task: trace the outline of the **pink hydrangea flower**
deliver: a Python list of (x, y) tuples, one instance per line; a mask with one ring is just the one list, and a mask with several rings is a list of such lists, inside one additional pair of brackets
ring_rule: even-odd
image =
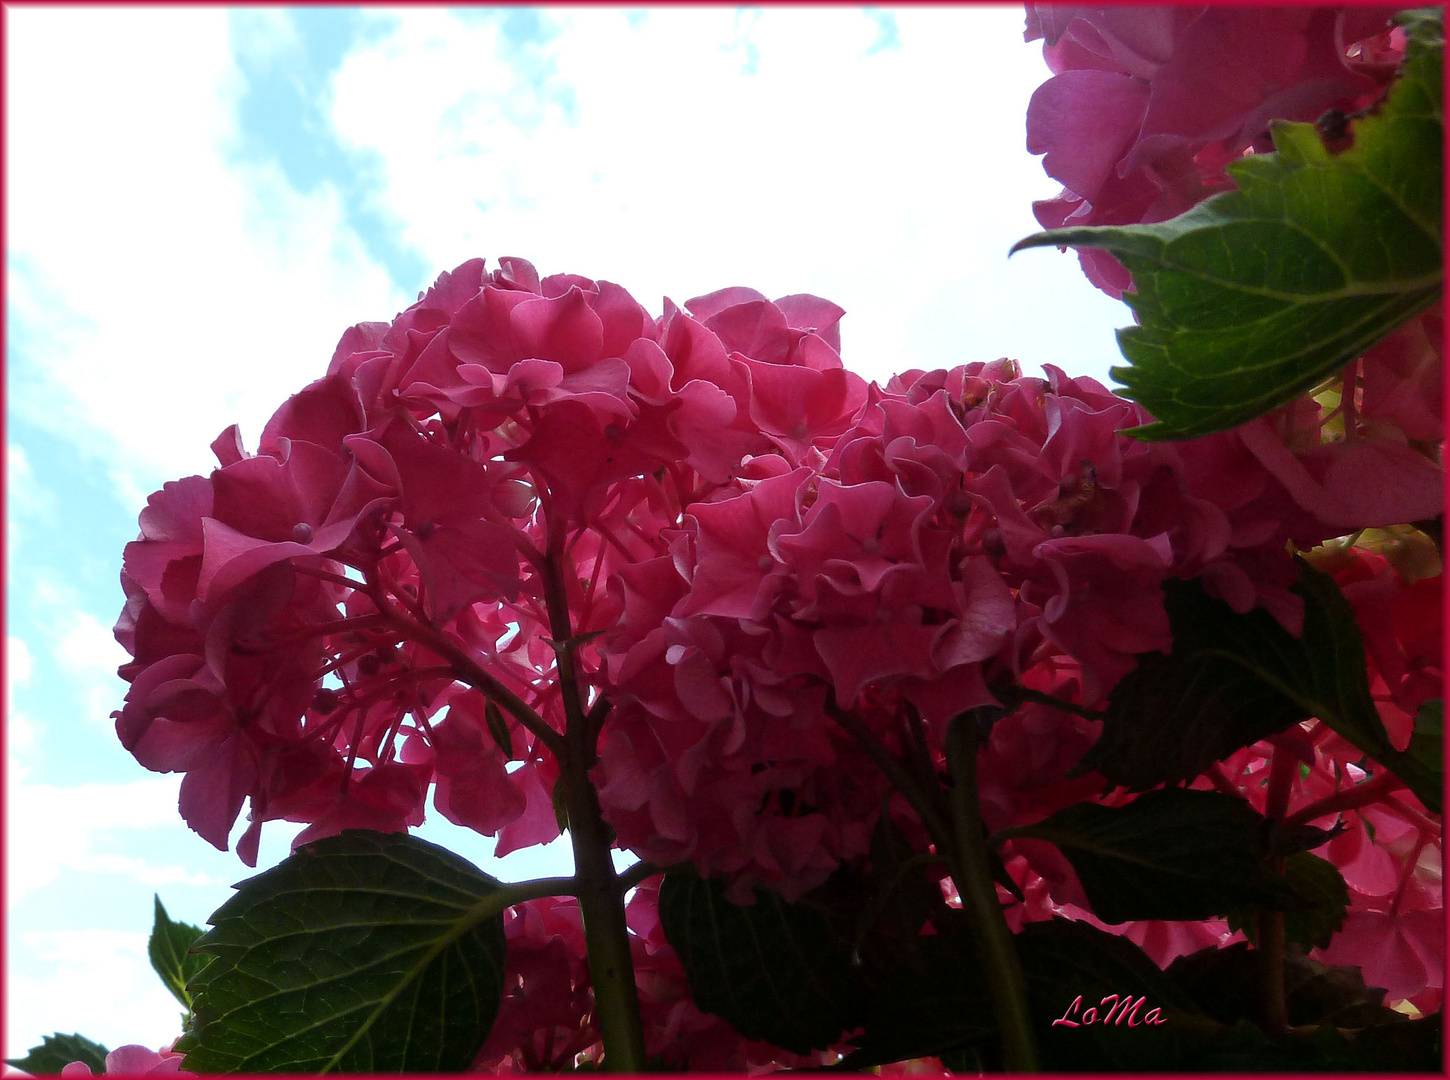
[[(156, 1052), (142, 1046), (131, 1044), (123, 1046), (109, 1052), (105, 1059), (105, 1067), (101, 1075), (144, 1076), (198, 1076), (181, 1068), (185, 1056), (168, 1048)], [(97, 1075), (86, 1063), (77, 1061), (65, 1066), (59, 1075), (68, 1078), (77, 1078)]]

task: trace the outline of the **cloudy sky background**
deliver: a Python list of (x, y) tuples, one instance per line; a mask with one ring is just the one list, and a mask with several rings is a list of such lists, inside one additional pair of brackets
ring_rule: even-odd
[[(727, 285), (750, 285), (772, 296), (810, 291), (842, 304), (844, 361), (867, 378), (1005, 356), (1105, 378), (1127, 310), (1089, 287), (1072, 256), (1035, 250), (1007, 260), (1010, 244), (1036, 229), (1029, 204), (1058, 190), (1024, 148), (1023, 118), (1030, 92), (1048, 76), (1037, 45), (1023, 44), (1021, 8), (530, 10), (6, 7), (6, 40), (6, 938), (6, 1057), (21, 1056), (45, 1034), (76, 1031), (108, 1045), (168, 1043), (178, 1032), (179, 1009), (149, 970), (144, 947), (157, 891), (174, 917), (201, 924), (250, 870), (189, 832), (175, 812), (178, 777), (147, 774), (118, 745), (109, 716), (124, 694), (111, 627), (122, 603), (116, 575), (145, 497), (168, 479), (210, 470), (209, 441), (234, 421), (250, 444), (283, 399), (322, 373), (343, 328), (398, 313), (440, 272), (474, 256), (524, 255), (546, 273), (568, 271), (619, 282), (652, 310)], [(557, 848), (491, 861), (492, 842), (432, 820), (421, 832), (507, 880), (568, 871), (568, 854)], [(282, 859), (296, 828), (274, 823), (265, 829), (260, 866)]]

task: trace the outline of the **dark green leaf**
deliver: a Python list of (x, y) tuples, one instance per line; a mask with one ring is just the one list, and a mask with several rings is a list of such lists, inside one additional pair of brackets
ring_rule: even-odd
[(1261, 905), (1281, 909), (1303, 904), (1284, 880), (1266, 867), (1264, 819), (1240, 799), (1219, 793), (1174, 788), (1146, 793), (1119, 809), (1086, 802), (1069, 806), (1037, 824), (1008, 830), (1006, 835), (1031, 837), (1055, 843), (1073, 865), (1097, 917), (1110, 924), (1143, 919), (1198, 920), (1225, 914), (1243, 905)]
[(404, 1072), (465, 1070), (486, 1037), (501, 999), (504, 957), (502, 911), (507, 902), (496, 881), (448, 850), (407, 835), (350, 831), (305, 846), (276, 867), (237, 886), (237, 893), (210, 918), (213, 928), (197, 944), (214, 958), (193, 982), (195, 1025), (177, 1046), (187, 1054), (186, 1069), (205, 1072)]
[(1300, 577), (1291, 590), (1305, 601), (1304, 627), (1296, 650), (1282, 643), (1269, 654), (1254, 658), (1247, 648), (1235, 648), (1226, 642), (1222, 645), (1239, 662), (1269, 681), (1280, 682), (1308, 711), (1365, 752), (1376, 758), (1393, 751), (1369, 688), (1364, 659), (1364, 645), (1354, 613), (1334, 579), (1300, 559)]
[[(1384, 989), (1365, 986), (1359, 967), (1337, 967), (1323, 964), (1289, 948), (1283, 960), (1286, 1007), (1291, 1026), (1330, 1024), (1351, 1028), (1403, 1023), (1406, 1018), (1383, 1005)], [(1262, 956), (1243, 941), (1221, 948), (1207, 948), (1175, 960), (1167, 970), (1166, 975), (1186, 992), (1203, 1012), (1227, 1025), (1246, 1019), (1260, 1024), (1262, 999), (1260, 965)]]
[[(1166, 582), (1164, 601), (1173, 635), (1172, 654), (1147, 653), (1137, 656), (1137, 666), (1114, 687), (1104, 716), (1102, 734), (1073, 772), (1097, 771), (1114, 784), (1137, 791), (1190, 781), (1203, 773), (1213, 763), (1311, 716), (1302, 704), (1240, 659), (1285, 655), (1283, 667), (1291, 671), (1303, 657), (1303, 647), (1262, 608), (1239, 615), (1221, 601), (1207, 595), (1199, 580)], [(1225, 656), (1225, 646), (1236, 651)]]
[(723, 1017), (745, 1038), (760, 1039), (799, 1053), (824, 1048), (839, 1040), (843, 1031), (860, 1023), (863, 1006), (863, 989), (844, 946), (834, 938), (824, 914), (802, 903), (790, 904), (760, 889), (752, 906), (739, 906), (726, 899), (724, 884), (679, 871), (664, 876), (659, 895), (659, 915), (665, 934), (684, 966), (694, 1003), (702, 1010)]
[(1423, 702), (1415, 718), (1411, 740), (1405, 752), (1390, 753), (1383, 762), (1399, 776), (1430, 810), (1439, 814), (1442, 809), (1443, 773), (1443, 700), (1437, 699)]
[[(1215, 1034), (1219, 1026), (1198, 1011), (1191, 997), (1167, 977), (1135, 943), (1086, 924), (1060, 919), (1028, 924), (1014, 939), (1022, 964), (1045, 1070), (1054, 1071), (1113, 1071), (1172, 1068), (1186, 1046)], [(933, 1055), (947, 1061), (981, 1060), (1000, 1069), (1000, 1042), (988, 988), (963, 935), (927, 939), (934, 945), (924, 956), (925, 971), (902, 971), (882, 985), (856, 1050), (841, 1065), (849, 1070)], [(1086, 1023), (1088, 1008), (1096, 1012)]]
[(1396, 773), (1433, 812), (1440, 810), (1439, 713), (1433, 708), (1422, 709), (1421, 740), (1404, 753), (1393, 750), (1367, 683), (1363, 643), (1352, 609), (1332, 578), (1300, 559), (1300, 576), (1292, 590), (1305, 604), (1302, 635), (1296, 639), (1261, 609), (1240, 615), (1205, 593), (1199, 580), (1166, 582), (1165, 601), (1175, 642), (1172, 656), (1140, 655), (1140, 670), (1130, 673), (1114, 691), (1101, 739), (1084, 757), (1078, 770), (1096, 769), (1113, 782), (1137, 790), (1198, 776), (1211, 762), (1305, 717), (1316, 717), (1355, 746)]
[(1330, 966), (1290, 950), (1284, 958), (1284, 978), (1287, 1013), (1291, 1026), (1326, 1024), (1349, 1028), (1404, 1023), (1403, 1015), (1383, 1005), (1385, 992), (1382, 988), (1366, 986), (1360, 968), (1353, 966)]
[(1237, 942), (1225, 947), (1208, 947), (1175, 959), (1167, 968), (1165, 974), (1191, 996), (1199, 1009), (1216, 1020), (1230, 1025), (1243, 1018), (1257, 1018), (1257, 1007), (1262, 995), (1257, 989), (1258, 969), (1258, 954), (1245, 942)]
[(1270, 1039), (1263, 1031), (1246, 1021), (1240, 1021), (1222, 1037), (1198, 1046), (1180, 1065), (1180, 1070), (1243, 1073), (1304, 1072), (1367, 1072), (1378, 1074), (1393, 1072), (1441, 1073), (1439, 1017), (1428, 1018), (1368, 1028), (1361, 1031), (1343, 1030), (1330, 1024), (1297, 1029), (1284, 1039)]
[(31, 1048), (25, 1057), (16, 1059), (7, 1059), (7, 1064), (33, 1075), (59, 1074), (66, 1065), (76, 1062), (83, 1062), (97, 1075), (103, 1074), (106, 1068), (105, 1059), (109, 1051), (104, 1046), (76, 1034), (56, 1034), (44, 1037), (41, 1045)]
[(172, 921), (157, 895), (156, 897), (153, 929), (148, 942), (148, 953), (152, 966), (167, 988), (189, 1013), (192, 1007), (192, 996), (186, 987), (189, 981), (207, 965), (209, 957), (189, 951), (205, 931), (193, 924)]
[[(1016, 940), (1037, 1025), (1044, 1068), (1049, 1071), (1171, 1070), (1186, 1046), (1214, 1034), (1218, 1026), (1198, 1011), (1191, 997), (1171, 981), (1134, 942), (1083, 923), (1061, 919), (1026, 925)], [(1088, 1009), (1095, 1010), (1094, 1023), (1086, 1023)]]
[(997, 1026), (987, 985), (966, 943), (956, 938), (932, 938), (933, 949), (922, 951), (919, 964), (898, 969), (885, 982), (876, 995), (862, 1034), (855, 1041), (858, 1047), (842, 1064), (846, 1069), (857, 1070), (917, 1058), (959, 1054), (989, 1038), (996, 1038)]
[(869, 887), (855, 905), (853, 946), (858, 953), (866, 936), (884, 919), (894, 937), (903, 943), (916, 943), (922, 926), (941, 905), (942, 895), (939, 885), (928, 877), (925, 868), (931, 856), (915, 851), (884, 809), (872, 834)]
[(1402, 753), (1393, 749), (1369, 689), (1364, 662), (1364, 647), (1354, 613), (1333, 578), (1300, 560), (1301, 576), (1292, 591), (1304, 598), (1306, 609), (1299, 655), (1286, 652), (1275, 658), (1254, 658), (1239, 651), (1240, 660), (1270, 679), (1279, 680), (1297, 700), (1324, 724), (1400, 777), (1427, 808), (1438, 814), (1441, 809), (1440, 712), (1434, 705), (1422, 710), (1416, 726), (1422, 741)]
[(1333, 1028), (1317, 1029), (1307, 1033), (1297, 1033), (1294, 1039), (1272, 1039), (1258, 1027), (1246, 1020), (1240, 1020), (1216, 1039), (1203, 1042), (1189, 1050), (1177, 1065), (1180, 1072), (1266, 1073), (1342, 1071), (1350, 1067), (1347, 1047), (1342, 1036)]
[(1328, 830), (1310, 825), (1287, 825), (1279, 821), (1269, 821), (1265, 840), (1267, 853), (1274, 856), (1289, 856), (1313, 850), (1324, 845), (1347, 830), (1347, 826), (1341, 821)]
[[(1348, 910), (1349, 898), (1347, 886), (1339, 870), (1330, 862), (1307, 852), (1299, 852), (1288, 857), (1285, 862), (1284, 877), (1294, 891), (1310, 905), (1302, 910), (1290, 910), (1283, 915), (1285, 943), (1302, 945), (1307, 948), (1328, 946), (1333, 935), (1342, 925)], [(1228, 925), (1231, 930), (1242, 930), (1250, 942), (1257, 942), (1257, 913), (1255, 909), (1243, 908), (1228, 914)]]
[(1338, 154), (1327, 147), (1312, 124), (1274, 123), (1275, 153), (1248, 156), (1227, 169), (1240, 190), (1212, 197), (1171, 221), (1142, 225), (1056, 229), (1021, 240), (1012, 250), (1048, 245), (1100, 248), (1115, 254), (1132, 274), (1137, 293), (1124, 296), (1140, 324), (1118, 332), (1120, 346), (1130, 365), (1111, 372), (1158, 421), (1132, 432), (1145, 439), (1186, 438), (1234, 427), (1304, 394), (1441, 294), (1442, 49), (1438, 18), (1425, 12), (1415, 24), (1409, 55), (1386, 103), (1373, 113), (1351, 120), (1352, 145)]
[(1438, 1013), (1400, 1023), (1384, 1024), (1368, 1027), (1353, 1036), (1351, 1054), (1354, 1068), (1365, 1071), (1403, 1071), (1443, 1075), (1443, 1016)]

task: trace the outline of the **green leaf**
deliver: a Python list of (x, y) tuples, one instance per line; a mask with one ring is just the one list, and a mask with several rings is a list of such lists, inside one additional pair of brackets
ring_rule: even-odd
[(193, 981), (195, 1025), (176, 1047), (187, 1054), (186, 1069), (203, 1072), (388, 1072), (461, 1071), (467, 1068), (488, 1034), (501, 999), (504, 961), (503, 909), (514, 900), (497, 882), (452, 852), (408, 835), (353, 830), (304, 846), (278, 866), (237, 886), (237, 893), (210, 918), (213, 928), (196, 945), (214, 957)]
[(77, 1034), (64, 1035), (58, 1033), (44, 1037), (41, 1045), (31, 1048), (25, 1057), (16, 1059), (7, 1059), (6, 1063), (32, 1075), (59, 1074), (65, 1066), (74, 1062), (83, 1062), (97, 1075), (103, 1074), (106, 1068), (105, 1059), (109, 1051), (102, 1045)]
[(1240, 654), (1253, 658), (1288, 653), (1287, 670), (1302, 659), (1303, 647), (1262, 608), (1241, 615), (1205, 592), (1199, 580), (1166, 582), (1164, 601), (1173, 637), (1172, 654), (1140, 653), (1136, 667), (1114, 687), (1105, 712), (1101, 736), (1073, 771), (1076, 776), (1095, 769), (1114, 784), (1136, 791), (1193, 780), (1215, 762), (1311, 716), (1303, 704), (1242, 662)]
[(207, 965), (210, 957), (189, 951), (205, 931), (192, 924), (172, 921), (157, 895), (155, 899), (154, 925), (148, 943), (148, 953), (152, 966), (166, 987), (189, 1013), (194, 1002), (186, 984)]
[(1295, 1032), (1291, 1039), (1272, 1039), (1259, 1027), (1246, 1020), (1240, 1020), (1216, 1039), (1202, 1043), (1192, 1049), (1180, 1062), (1181, 1070), (1187, 1072), (1264, 1073), (1345, 1071), (1351, 1067), (1347, 1045), (1338, 1031), (1332, 1028), (1321, 1028), (1306, 1032)]
[(959, 936), (930, 938), (933, 948), (921, 952), (918, 963), (894, 970), (876, 993), (862, 1033), (855, 1041), (858, 1049), (846, 1057), (841, 1067), (854, 1071), (916, 1058), (951, 1056), (998, 1036), (989, 990), (967, 944)]
[(1304, 599), (1306, 607), (1298, 654), (1285, 650), (1275, 656), (1253, 657), (1239, 649), (1236, 657), (1268, 680), (1276, 680), (1309, 712), (1363, 752), (1398, 775), (1429, 810), (1438, 814), (1441, 810), (1440, 713), (1435, 703), (1427, 703), (1415, 725), (1422, 740), (1402, 753), (1394, 749), (1385, 730), (1369, 688), (1364, 661), (1364, 647), (1354, 613), (1333, 578), (1300, 560), (1301, 577), (1292, 590)]
[(1390, 753), (1383, 762), (1399, 776), (1430, 810), (1440, 814), (1442, 807), (1443, 775), (1443, 700), (1435, 699), (1422, 703), (1415, 718), (1411, 739), (1406, 751)]
[(868, 934), (884, 920), (897, 941), (910, 945), (918, 942), (921, 927), (942, 904), (942, 893), (939, 885), (925, 873), (925, 867), (937, 856), (915, 851), (883, 807), (872, 836), (870, 852), (870, 879), (864, 895), (855, 901), (853, 947), (858, 953)]
[[(1045, 1071), (1104, 1071), (1171, 1070), (1187, 1046), (1214, 1033), (1216, 1026), (1198, 1011), (1191, 997), (1170, 980), (1135, 942), (1081, 922), (1060, 918), (1026, 925), (1016, 939), (1039, 1035)], [(1087, 1008), (1096, 1010), (1096, 1023), (1084, 1023)]]
[[(1283, 961), (1286, 1009), (1291, 1026), (1330, 1024), (1351, 1028), (1404, 1023), (1406, 1017), (1383, 1005), (1384, 989), (1365, 986), (1359, 967), (1336, 967), (1319, 962), (1287, 949)], [(1244, 941), (1221, 948), (1210, 947), (1174, 960), (1165, 974), (1188, 995), (1202, 1011), (1218, 1021), (1231, 1025), (1242, 1019), (1262, 1023), (1261, 956)]]
[[(1290, 887), (1311, 906), (1301, 910), (1290, 910), (1283, 915), (1285, 943), (1302, 945), (1307, 948), (1328, 946), (1333, 935), (1342, 926), (1349, 907), (1349, 896), (1347, 886), (1340, 871), (1329, 861), (1306, 852), (1298, 852), (1285, 859), (1284, 876)], [(1228, 914), (1229, 930), (1241, 930), (1250, 942), (1257, 942), (1257, 910), (1250, 908), (1242, 908)]]
[(1352, 146), (1337, 154), (1327, 147), (1312, 124), (1276, 123), (1272, 129), (1276, 153), (1249, 156), (1227, 168), (1239, 190), (1214, 196), (1172, 220), (1153, 224), (1056, 229), (1026, 238), (1012, 249), (1054, 245), (1108, 250), (1132, 273), (1136, 292), (1124, 295), (1139, 325), (1118, 331), (1119, 346), (1130, 365), (1111, 372), (1158, 421), (1131, 431), (1142, 439), (1182, 439), (1240, 425), (1310, 390), (1414, 314), (1428, 307), (1441, 294), (1442, 129), (1440, 21), (1426, 9), (1412, 23), (1410, 51), (1387, 100), (1374, 113), (1351, 120)]
[(1002, 835), (1038, 838), (1056, 844), (1073, 866), (1097, 917), (1110, 924), (1143, 919), (1198, 920), (1219, 916), (1246, 905), (1285, 909), (1303, 904), (1286, 882), (1266, 866), (1265, 820), (1240, 799), (1219, 793), (1174, 788), (1146, 793), (1120, 809), (1084, 802), (1064, 808), (1038, 824), (1005, 830)]
[(1440, 1012), (1400, 1023), (1383, 1024), (1363, 1029), (1351, 1041), (1351, 1058), (1355, 1068), (1365, 1071), (1405, 1071), (1440, 1075), (1444, 1073), (1443, 1042), (1443, 1017)]
[(1353, 610), (1332, 578), (1300, 559), (1300, 577), (1291, 590), (1305, 602), (1302, 634), (1296, 639), (1262, 609), (1239, 614), (1205, 593), (1200, 580), (1165, 582), (1165, 604), (1174, 638), (1172, 655), (1144, 654), (1138, 657), (1140, 668), (1126, 676), (1112, 694), (1101, 737), (1075, 771), (1097, 770), (1114, 783), (1136, 790), (1188, 780), (1200, 774), (1211, 762), (1308, 717), (1315, 717), (1401, 778), (1429, 809), (1438, 813), (1441, 805), (1440, 726), (1438, 706), (1428, 704), (1417, 721), (1421, 739), (1402, 754), (1393, 748), (1368, 685), (1362, 640)]
[(1248, 1021), (1240, 1021), (1220, 1038), (1200, 1045), (1180, 1064), (1183, 1071), (1207, 1071), (1232, 1073), (1333, 1072), (1366, 1072), (1376, 1074), (1399, 1072), (1443, 1073), (1440, 1051), (1440, 1019), (1438, 1015), (1399, 1023), (1380, 1025), (1359, 1030), (1341, 1029), (1330, 1024), (1293, 1029), (1286, 1039), (1272, 1039)]
[(823, 913), (801, 903), (791, 904), (760, 889), (752, 906), (741, 906), (726, 900), (724, 884), (684, 872), (670, 872), (661, 883), (658, 912), (666, 936), (682, 962), (696, 1006), (723, 1018), (748, 1039), (761, 1039), (798, 1053), (830, 1046), (863, 1018), (863, 988), (844, 947), (836, 940)]
[[(1171, 1070), (1186, 1045), (1213, 1034), (1218, 1026), (1198, 1011), (1191, 997), (1174, 984), (1133, 941), (1079, 922), (1060, 918), (1026, 925), (1014, 940), (1021, 960), (1045, 1071)], [(856, 1050), (841, 1063), (842, 1069), (857, 1070), (925, 1056), (964, 1061), (976, 1055), (989, 1071), (1000, 1071), (1000, 1040), (989, 992), (964, 934), (928, 938), (934, 945), (924, 956), (924, 971), (900, 970), (880, 988)], [(1085, 1009), (1096, 1009), (1095, 1023), (1083, 1023)], [(1072, 1011), (1076, 1018), (1053, 1024)]]

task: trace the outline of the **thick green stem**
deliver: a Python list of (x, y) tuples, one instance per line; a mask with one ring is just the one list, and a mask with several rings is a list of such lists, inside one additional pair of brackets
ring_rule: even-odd
[(580, 906), (597, 1019), (604, 1048), (604, 1066), (611, 1071), (637, 1073), (646, 1070), (647, 1060), (624, 906), (625, 888), (614, 868), (611, 853), (614, 836), (602, 817), (596, 790), (587, 773), (596, 762), (597, 723), (591, 723), (591, 716), (602, 722), (604, 708), (585, 710), (575, 668), (573, 630), (557, 556), (553, 551), (540, 562), (555, 649), (560, 692), (566, 716), (566, 727), (559, 761)]
[(1003, 915), (991, 869), (977, 798), (976, 761), (978, 742), (975, 717), (965, 713), (954, 718), (949, 729), (946, 749), (947, 763), (954, 783), (950, 795), (955, 850), (950, 853), (952, 870), (977, 953), (986, 975), (995, 1017), (1003, 1035), (1005, 1067), (1012, 1072), (1040, 1072), (1025, 978), (1010, 930)]
[[(1286, 1037), (1289, 1027), (1287, 1019), (1284, 964), (1285, 930), (1283, 912), (1260, 908), (1257, 914), (1257, 942), (1261, 999), (1265, 1029), (1274, 1037)], [(1283, 819), (1291, 796), (1294, 776), (1297, 770), (1297, 757), (1284, 746), (1276, 746), (1272, 756), (1264, 816), (1275, 823)], [(1285, 861), (1282, 857), (1272, 860), (1275, 873), (1283, 874)]]
[(1285, 941), (1284, 916), (1282, 912), (1261, 908), (1257, 917), (1260, 993), (1265, 1030), (1273, 1037), (1283, 1037), (1289, 1033), (1284, 977)]
[(578, 744), (572, 745), (562, 778), (574, 857), (577, 894), (584, 926), (589, 968), (594, 992), (596, 1014), (605, 1051), (604, 1066), (612, 1071), (635, 1073), (646, 1071), (647, 1062), (623, 901), (624, 887), (615, 871), (610, 855), (611, 838), (601, 815), (596, 793), (587, 775), (587, 766), (573, 753)]

